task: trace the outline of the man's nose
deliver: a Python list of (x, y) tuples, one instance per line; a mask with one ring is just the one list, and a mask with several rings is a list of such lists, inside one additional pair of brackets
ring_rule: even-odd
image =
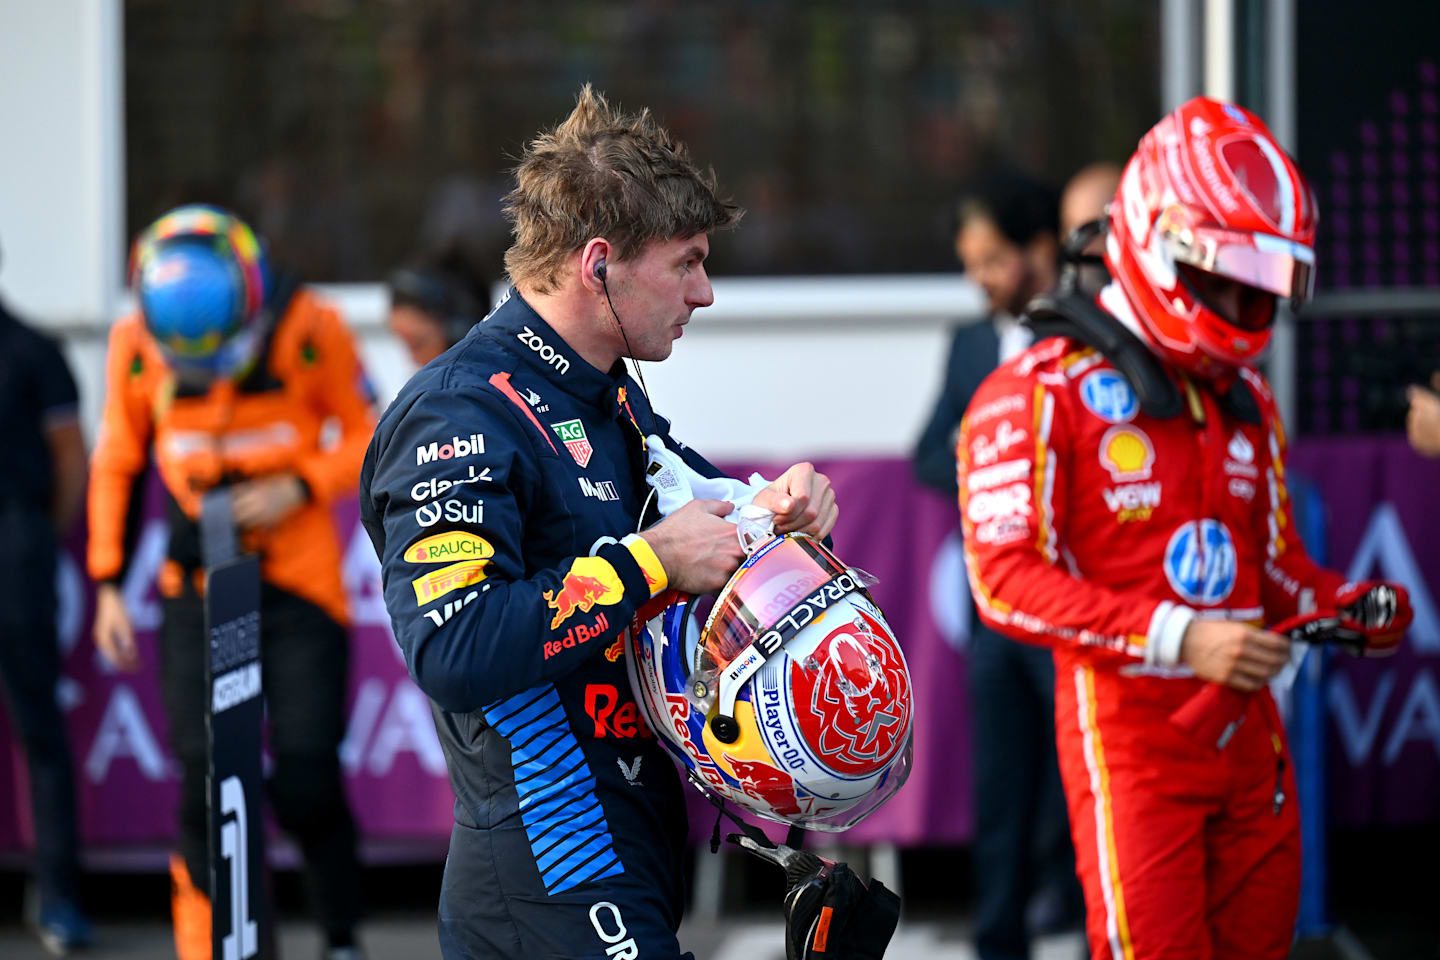
[(702, 265), (695, 270), (697, 275), (692, 279), (692, 283), (687, 292), (687, 303), (693, 308), (709, 307), (714, 301), (713, 289), (709, 278)]

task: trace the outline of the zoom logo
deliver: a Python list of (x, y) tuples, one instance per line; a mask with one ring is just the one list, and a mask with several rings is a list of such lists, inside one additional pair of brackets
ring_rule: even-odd
[(417, 508), (414, 512), (415, 518), (420, 527), (425, 528), (431, 527), (443, 519), (449, 522), (479, 525), (483, 523), (483, 500), (478, 500), (473, 503), (467, 503), (454, 498), (443, 501), (428, 503)]

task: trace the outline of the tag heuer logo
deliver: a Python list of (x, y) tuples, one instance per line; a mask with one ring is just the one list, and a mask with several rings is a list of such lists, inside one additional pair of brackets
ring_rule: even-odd
[(583, 424), (579, 418), (551, 425), (558, 437), (563, 441), (576, 463), (583, 469), (587, 466), (592, 454), (593, 449), (587, 438)]

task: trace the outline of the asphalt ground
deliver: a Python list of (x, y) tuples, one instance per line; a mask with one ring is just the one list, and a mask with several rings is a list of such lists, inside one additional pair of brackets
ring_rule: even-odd
[[(1440, 868), (1440, 829), (1428, 824), (1419, 828), (1334, 835), (1330, 851), (1331, 914), (1335, 924), (1330, 936), (1297, 944), (1291, 960), (1440, 960), (1440, 910), (1436, 910), (1437, 872)], [(899, 868), (905, 911), (886, 957), (971, 960), (971, 871), (966, 849), (902, 850)], [(780, 908), (783, 880), (774, 868), (734, 851), (726, 857), (716, 913), (692, 908), (681, 929), (681, 945), (702, 960), (784, 960)], [(97, 946), (81, 956), (87, 960), (173, 957), (168, 918), (168, 877), (152, 870), (140, 872), (92, 872), (85, 877), (82, 896), (96, 926)], [(426, 960), (439, 957), (434, 918), (442, 867), (439, 863), (367, 867), (363, 885), (372, 910), (359, 936), (369, 959)], [(272, 873), (273, 899), (278, 908), (280, 954), (288, 960), (320, 958), (322, 938), (305, 917), (300, 877), (290, 869)], [(0, 960), (39, 960), (48, 956), (22, 921), (26, 877), (13, 863), (0, 864)], [(1043, 936), (1037, 943), (1033, 960), (1077, 960), (1086, 954), (1078, 933)]]

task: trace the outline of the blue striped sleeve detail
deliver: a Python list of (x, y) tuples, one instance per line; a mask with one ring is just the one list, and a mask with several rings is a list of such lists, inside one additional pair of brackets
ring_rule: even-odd
[(557, 894), (583, 883), (621, 874), (625, 871), (616, 853), (604, 814), (595, 794), (596, 782), (553, 686), (546, 685), (492, 703), (483, 710), (488, 724), (511, 743), (511, 760), (520, 811), (541, 878), (549, 894)]

